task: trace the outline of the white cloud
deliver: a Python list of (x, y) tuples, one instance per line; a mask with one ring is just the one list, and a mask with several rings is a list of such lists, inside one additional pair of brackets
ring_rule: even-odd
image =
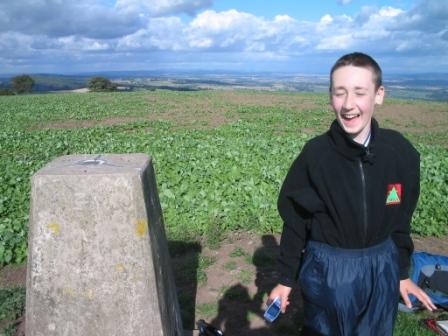
[(205, 31), (208, 33), (215, 34), (243, 29), (244, 30), (250, 29), (256, 23), (262, 21), (255, 16), (243, 12), (239, 12), (235, 10), (231, 10), (219, 13), (212, 10), (207, 10), (198, 15), (189, 25), (191, 30), (200, 31)]
[(188, 49), (183, 35), (184, 25), (179, 17), (163, 17), (161, 18), (155, 18), (150, 20), (146, 27), (141, 29), (134, 33), (120, 38), (117, 43), (117, 49), (121, 51), (132, 51), (165, 50), (171, 50), (175, 51)]
[(27, 0), (19, 1), (6, 1), (0, 2), (0, 32), (12, 31), (19, 32), (30, 35), (38, 35), (42, 34), (57, 38), (63, 36), (78, 35), (93, 38), (113, 38), (131, 33), (139, 28), (143, 23), (141, 19), (127, 13), (120, 13), (112, 8), (86, 0), (71, 1), (65, 0), (43, 0), (39, 1)]
[(323, 16), (320, 20), (320, 24), (323, 26), (327, 26), (333, 22), (333, 19), (331, 15), (327, 14)]
[(404, 12), (403, 10), (391, 7), (387, 6), (389, 7), (384, 7), (380, 9), (378, 15), (381, 17), (395, 17), (398, 15), (403, 13)]
[(209, 10), (198, 15), (185, 29), (187, 39), (191, 41), (190, 46), (194, 47), (196, 46), (212, 48), (218, 50), (263, 51), (271, 45), (278, 45), (283, 46), (285, 41), (283, 41), (286, 37), (291, 41), (296, 41), (297, 30), (294, 29), (296, 21), (287, 15), (277, 16), (272, 20), (266, 20), (247, 13), (231, 10), (223, 12), (217, 12)]
[(106, 42), (101, 42), (103, 41), (88, 38), (72, 36), (62, 37), (57, 39), (56, 46), (66, 50), (80, 52), (85, 51), (89, 52), (90, 51), (104, 51), (110, 49), (110, 45)]
[[(406, 10), (390, 6), (381, 7), (365, 6), (355, 15), (324, 15), (317, 21), (300, 21), (288, 15), (277, 15), (270, 19), (237, 10), (219, 11), (208, 9), (213, 0), (117, 0), (113, 6), (107, 6), (104, 2), (56, 0), (20, 0), (8, 4), (0, 3), (0, 55), (15, 61), (41, 57), (52, 59), (58, 57), (70, 59), (72, 55), (81, 58), (95, 57), (102, 60), (114, 60), (124, 55), (129, 59), (154, 59), (154, 55), (181, 63), (183, 57), (194, 55), (199, 59), (199, 55), (211, 55), (208, 61), (232, 56), (231, 62), (236, 63), (242, 60), (271, 60), (283, 61), (303, 54), (313, 60), (317, 55), (357, 50), (373, 53), (419, 55), (423, 53), (434, 55), (448, 55), (448, 2), (428, 0)], [(181, 13), (191, 14), (192, 18), (177, 15)]]
[(415, 7), (408, 11), (400, 13), (395, 24), (392, 28), (396, 30), (408, 31), (411, 30), (422, 31), (428, 33), (437, 33), (448, 29), (448, 1), (432, 0), (425, 0), (427, 1), (422, 1)]
[(338, 3), (342, 5), (347, 5), (351, 3), (353, 1), (351, 0), (338, 0)]
[(196, 48), (201, 49), (206, 49), (210, 48), (213, 44), (213, 39), (209, 38), (200, 38), (194, 39), (194, 38), (189, 41), (189, 46), (196, 49)]
[(354, 42), (352, 34), (345, 34), (341, 35), (336, 35), (328, 37), (324, 37), (316, 47), (317, 50), (347, 50), (353, 47)]
[(208, 7), (212, 4), (214, 0), (117, 0), (114, 6), (109, 6), (101, 2), (86, 0), (73, 1), (69, 0), (22, 0), (18, 1), (0, 1), (0, 31), (13, 31), (33, 35), (43, 34), (56, 37), (75, 35), (91, 38), (106, 39), (115, 38), (134, 33), (146, 25), (149, 20), (154, 17), (185, 13), (192, 15), (198, 10)]

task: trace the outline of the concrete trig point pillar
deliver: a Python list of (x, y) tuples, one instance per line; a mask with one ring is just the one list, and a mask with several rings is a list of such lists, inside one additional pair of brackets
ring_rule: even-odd
[(98, 335), (137, 336), (172, 336), (183, 335), (177, 298), (151, 159), (145, 154), (109, 155), (100, 156), (90, 155), (67, 156), (56, 159), (37, 172), (32, 179), (27, 279), (26, 336), (94, 336)]

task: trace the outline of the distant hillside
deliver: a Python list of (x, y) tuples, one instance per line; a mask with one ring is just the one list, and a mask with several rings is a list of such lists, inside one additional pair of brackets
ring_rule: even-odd
[[(89, 77), (83, 76), (56, 75), (49, 74), (39, 74), (35, 75), (31, 75), (31, 76), (35, 82), (33, 89), (34, 92), (44, 92), (64, 90), (71, 90), (86, 87)], [(10, 87), (10, 77), (5, 76), (0, 78), (0, 87), (5, 88)]]
[(32, 77), (35, 81), (35, 91), (49, 91), (66, 90), (70, 90), (82, 88), (86, 87), (89, 79), (89, 77), (81, 76), (72, 76), (50, 75), (33, 75)]
[[(249, 89), (275, 91), (304, 92), (328, 92), (328, 75), (311, 75), (276, 73), (259, 73), (253, 74), (249, 73), (223, 72), (187, 72), (133, 71), (127, 72), (122, 71), (118, 72), (86, 73), (75, 75), (41, 74), (30, 75), (36, 82), (33, 92), (45, 92), (80, 89), (86, 87), (90, 78), (96, 76), (102, 76), (110, 79), (120, 87), (128, 90), (137, 89), (147, 89), (152, 90), (159, 89), (183, 91), (219, 89)], [(405, 74), (385, 76), (384, 81), (388, 95), (392, 97), (411, 99), (421, 99), (443, 101), (448, 101), (448, 74), (440, 73), (428, 73), (424, 74)], [(0, 89), (9, 87), (9, 76), (0, 76)]]

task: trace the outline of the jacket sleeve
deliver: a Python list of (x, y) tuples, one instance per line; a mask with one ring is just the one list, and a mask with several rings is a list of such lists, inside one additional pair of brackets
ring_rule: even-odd
[(420, 192), (420, 159), (419, 154), (412, 146), (408, 153), (409, 153), (408, 158), (402, 168), (406, 172), (403, 179), (402, 202), (402, 213), (392, 233), (392, 238), (397, 247), (399, 254), (400, 280), (408, 279), (409, 275), (410, 257), (414, 249), (413, 243), (410, 234), (410, 228), (413, 214), (417, 204)]
[(279, 260), (280, 270), (280, 283), (291, 288), (296, 282), (298, 271), (300, 266), (302, 251), (304, 249), (307, 238), (307, 227), (311, 219), (312, 213), (321, 206), (320, 201), (310, 185), (307, 166), (308, 166), (306, 151), (306, 146), (293, 163), (285, 179), (281, 188), (278, 200), (278, 210), (283, 221), (283, 229), (280, 244), (280, 255)]

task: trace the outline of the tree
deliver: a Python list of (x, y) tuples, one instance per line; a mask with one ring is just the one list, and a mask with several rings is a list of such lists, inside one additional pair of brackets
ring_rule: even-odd
[(11, 79), (12, 88), (17, 94), (30, 93), (32, 92), (32, 89), (35, 83), (31, 76), (25, 74), (23, 75), (16, 76)]
[(103, 77), (94, 77), (89, 80), (88, 85), (89, 90), (96, 92), (113, 91), (115, 91), (117, 86), (108, 79)]

